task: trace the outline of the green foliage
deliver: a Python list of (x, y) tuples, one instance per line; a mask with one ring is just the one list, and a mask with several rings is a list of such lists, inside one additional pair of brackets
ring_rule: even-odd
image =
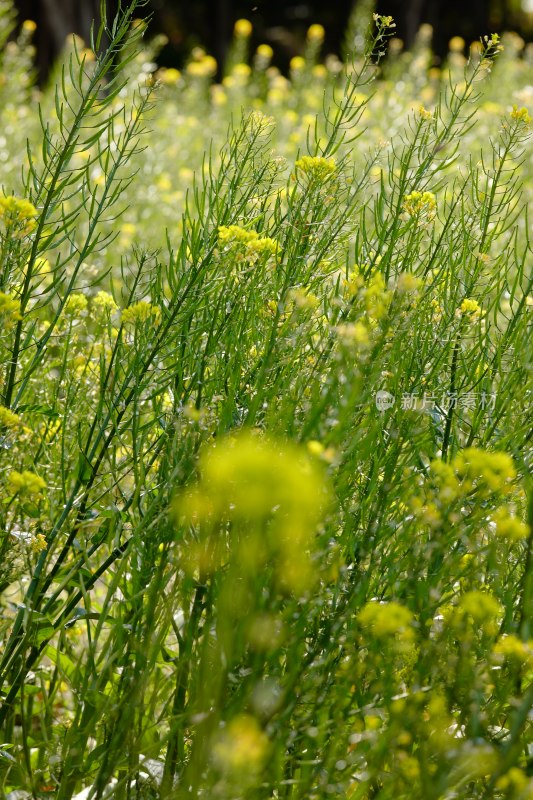
[[(214, 798), (531, 798), (533, 636), (531, 375), (533, 283), (527, 209), (533, 186), (529, 145), (532, 58), (516, 37), (488, 37), (465, 58), (457, 41), (442, 72), (430, 70), (428, 31), (422, 31), (413, 53), (402, 54), (387, 18), (376, 16), (368, 36), (353, 20), (351, 60), (319, 62), (323, 31), (313, 25), (304, 57), (292, 60), (290, 80), (270, 68), (267, 46), (245, 63), (251, 26), (241, 20), (222, 85), (213, 84), (214, 60), (197, 50), (183, 74), (154, 67), (158, 42), (145, 43), (133, 3), (96, 34), (91, 50), (77, 40), (69, 43), (51, 88), (38, 95), (29, 78), (31, 23), (5, 50), (0, 73), (0, 365), (0, 693), (0, 784), (3, 797)], [(11, 5), (0, 2), (3, 41), (12, 27)]]

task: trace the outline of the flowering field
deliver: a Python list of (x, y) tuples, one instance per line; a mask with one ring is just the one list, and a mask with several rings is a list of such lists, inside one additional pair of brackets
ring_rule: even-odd
[(135, 19), (136, 1), (92, 45), (71, 41), (47, 88), (37, 91), (32, 78), (32, 22), (10, 40), (14, 19), (10, 0), (0, 0), (0, 767), (0, 796), (13, 800), (32, 798), (219, 798), (226, 800), (533, 798), (533, 620), (532, 353), (533, 275), (528, 208), (533, 192), (530, 108), (533, 104), (533, 50), (515, 35), (486, 35), (471, 47), (454, 38), (442, 69), (432, 68), (431, 31), (422, 27), (413, 52), (403, 52), (391, 18), (351, 19), (345, 61), (321, 55), (323, 29), (315, 24), (286, 78), (270, 65), (273, 53), (266, 44), (250, 52), (251, 23), (238, 21), (223, 81), (215, 84), (215, 60), (196, 49), (183, 72), (155, 67), (159, 46)]

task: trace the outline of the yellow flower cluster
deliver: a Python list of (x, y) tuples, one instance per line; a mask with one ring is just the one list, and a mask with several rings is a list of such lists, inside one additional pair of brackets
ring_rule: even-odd
[(441, 502), (445, 504), (454, 501), (461, 493), (461, 486), (453, 466), (439, 459), (434, 459), (430, 465), (431, 473), (435, 478), (439, 486), (439, 490), (438, 495)]
[(211, 78), (216, 74), (217, 68), (217, 62), (215, 58), (204, 53), (200, 57), (189, 62), (186, 67), (186, 72), (188, 76), (196, 78)]
[(525, 642), (513, 634), (508, 634), (502, 636), (496, 643), (493, 649), (493, 658), (498, 664), (506, 661), (527, 667), (533, 667), (533, 642)]
[(423, 192), (415, 191), (403, 197), (403, 210), (411, 217), (419, 217), (424, 216), (431, 220), (434, 218), (436, 210), (436, 199), (434, 193), (427, 191)]
[(528, 525), (517, 517), (511, 514), (504, 508), (500, 508), (491, 516), (496, 526), (496, 535), (511, 542), (519, 541), (527, 538), (529, 533)]
[(303, 156), (296, 161), (295, 166), (295, 170), (296, 174), (300, 173), (307, 177), (311, 182), (325, 182), (331, 179), (336, 173), (337, 169), (335, 159), (331, 157), (327, 158), (319, 156)]
[(378, 639), (386, 639), (392, 637), (397, 637), (403, 640), (410, 640), (414, 639), (413, 615), (406, 607), (394, 601), (386, 602), (373, 601), (367, 603), (358, 613), (357, 619), (362, 628), (366, 630), (374, 637)]
[[(310, 558), (306, 551), (314, 535), (323, 503), (327, 500), (321, 470), (314, 459), (310, 459), (305, 450), (288, 443), (278, 443), (247, 432), (221, 441), (204, 452), (200, 460), (200, 482), (176, 500), (175, 510), (178, 517), (192, 524), (205, 524), (228, 520), (241, 525), (246, 534), (239, 544), (239, 562), (253, 570), (263, 565), (265, 554), (276, 564), (278, 581), (291, 591), (304, 591), (313, 581)], [(254, 531), (261, 532), (259, 542), (255, 537)], [(266, 538), (264, 524), (270, 522)]]
[(498, 620), (502, 617), (503, 611), (501, 604), (488, 592), (477, 590), (473, 590), (467, 592), (460, 597), (458, 603), (450, 611), (448, 619), (453, 627), (462, 626), (467, 622), (472, 623), (482, 631), (490, 635), (494, 635), (498, 629)]
[(513, 105), (513, 109), (510, 115), (513, 120), (517, 121), (526, 125), (530, 125), (532, 118), (525, 107), (518, 108), (518, 105)]
[[(235, 64), (232, 70), (231, 75), (235, 78), (239, 79), (244, 82), (250, 77), (252, 71), (250, 66), (244, 62), (240, 62)], [(223, 84), (231, 86), (233, 85), (230, 81), (229, 84)]]
[(10, 428), (16, 428), (20, 423), (20, 417), (9, 409), (3, 406), (0, 406), (0, 426)]
[(336, 331), (339, 338), (343, 345), (348, 347), (355, 346), (356, 348), (365, 349), (370, 345), (370, 332), (368, 327), (363, 321), (358, 321), (354, 323), (348, 323), (337, 326)]
[(262, 61), (266, 62), (270, 62), (274, 54), (274, 52), (271, 46), (267, 44), (262, 44), (257, 47), (257, 52), (256, 50), (257, 55)]
[(256, 773), (263, 765), (268, 754), (270, 742), (267, 736), (260, 727), (256, 719), (248, 714), (242, 714), (232, 719), (227, 725), (219, 739), (214, 745), (213, 754), (215, 762), (223, 772), (244, 773), (250, 772)]
[(8, 483), (10, 489), (14, 494), (37, 498), (41, 497), (43, 492), (46, 488), (46, 483), (41, 477), (30, 471), (25, 470), (21, 472), (14, 470), (8, 476)]
[(92, 300), (91, 303), (92, 309), (98, 313), (104, 315), (112, 314), (118, 307), (113, 298), (112, 295), (105, 291), (99, 291)]
[(45, 536), (40, 533), (31, 538), (30, 546), (31, 552), (38, 554), (44, 551), (47, 547), (47, 542)]
[[(431, 472), (435, 479), (438, 486), (438, 496), (441, 502), (446, 504), (475, 490), (481, 494), (506, 494), (511, 490), (513, 482), (516, 478), (516, 471), (511, 457), (503, 452), (489, 452), (478, 448), (470, 447), (458, 452), (449, 464), (437, 458), (431, 462)], [(511, 523), (502, 516), (495, 519), (497, 525), (500, 520), (500, 535), (512, 538), (514, 534), (519, 534), (519, 530), (511, 517)]]
[(465, 40), (460, 36), (453, 36), (449, 41), (448, 47), (451, 52), (463, 52), (465, 45)]
[(32, 232), (36, 228), (36, 223), (35, 219), (38, 213), (34, 205), (30, 202), (22, 198), (18, 198), (14, 196), (5, 196), (0, 198), (0, 220), (3, 220), (7, 227), (15, 229), (18, 235), (26, 235)]
[(433, 119), (433, 113), (427, 109), (422, 105), (420, 105), (418, 109), (419, 116), (424, 120), (427, 121)]
[(533, 781), (518, 767), (512, 767), (496, 781), (496, 789), (506, 793), (505, 796), (511, 798), (523, 798), (523, 800), (533, 797)]
[(487, 50), (492, 49), (496, 50), (497, 52), (501, 52), (504, 48), (500, 41), (500, 35), (496, 33), (491, 33), (493, 34), (483, 36), (483, 40)]
[(0, 405), (0, 428), (6, 428), (12, 430), (23, 427), (22, 421), (19, 415), (14, 412), (10, 409)]
[(73, 318), (79, 316), (84, 312), (85, 312), (88, 306), (88, 302), (85, 296), (80, 293), (73, 293), (68, 297), (64, 311), (65, 315)]
[(461, 483), (463, 491), (468, 492), (475, 488), (479, 491), (495, 493), (505, 493), (509, 491), (512, 483), (516, 478), (516, 471), (511, 456), (503, 452), (490, 452), (477, 448), (471, 447), (460, 451), (451, 462), (453, 468)]
[(396, 22), (395, 24), (392, 16), (386, 16), (375, 13), (373, 15), (373, 19), (379, 27), (386, 28), (391, 28), (396, 27)]
[(296, 308), (300, 310), (315, 310), (320, 304), (320, 299), (314, 294), (301, 287), (296, 287), (289, 292), (289, 298), (293, 301)]
[(244, 247), (248, 256), (264, 257), (275, 256), (278, 250), (278, 245), (277, 241), (270, 237), (262, 237), (256, 230), (248, 230), (237, 225), (219, 226), (218, 231), (218, 241), (223, 244), (228, 245), (239, 245)]
[(366, 312), (369, 318), (375, 320), (379, 320), (383, 318), (387, 312), (392, 298), (391, 292), (386, 289), (386, 285), (384, 277), (380, 271), (376, 270), (372, 275), (369, 280), (363, 291)]
[(140, 301), (122, 310), (121, 316), (123, 325), (134, 325), (150, 321), (153, 324), (159, 324), (161, 317), (161, 310), (158, 306), (154, 305), (147, 301)]
[(420, 278), (409, 272), (399, 274), (396, 286), (397, 293), (404, 294), (415, 292), (419, 289), (423, 282)]
[(253, 110), (248, 116), (246, 120), (246, 126), (254, 135), (263, 134), (272, 128), (275, 124), (275, 119), (271, 116), (265, 114), (258, 110)]
[(306, 64), (305, 59), (301, 56), (298, 55), (291, 58), (290, 63), (290, 68), (293, 73), (298, 73), (305, 69)]
[(21, 312), (21, 305), (20, 301), (11, 295), (0, 291), (0, 318), (3, 328), (9, 330), (18, 320), (22, 319)]
[(179, 81), (181, 77), (181, 72), (174, 68), (162, 68), (157, 73), (158, 77), (162, 84), (169, 86), (175, 86)]
[(323, 26), (319, 24), (312, 24), (308, 29), (307, 34), (307, 38), (309, 42), (315, 43), (319, 44), (323, 42), (325, 35), (325, 30)]
[(458, 311), (458, 315), (464, 317), (468, 316), (471, 320), (480, 316), (482, 312), (480, 305), (476, 300), (469, 298), (465, 298), (459, 307)]
[(235, 36), (242, 38), (247, 38), (251, 35), (252, 31), (252, 24), (249, 20), (242, 18), (244, 19), (239, 19), (235, 22), (234, 29)]
[(364, 279), (361, 273), (358, 265), (356, 265), (354, 269), (343, 282), (344, 295), (349, 298), (354, 297), (364, 285)]

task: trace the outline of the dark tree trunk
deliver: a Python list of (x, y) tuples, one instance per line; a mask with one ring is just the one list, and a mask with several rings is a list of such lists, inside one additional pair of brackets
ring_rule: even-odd
[[(306, 27), (313, 22), (321, 22), (326, 28), (325, 52), (340, 50), (351, 6), (358, 0), (337, 0), (325, 3), (319, 0), (185, 0), (150, 0), (144, 12), (154, 12), (151, 30), (166, 32), (170, 43), (162, 54), (162, 63), (168, 66), (181, 66), (194, 44), (199, 44), (215, 55), (219, 64), (223, 63), (234, 22), (238, 17), (246, 17), (254, 23), (254, 45), (266, 41), (274, 46), (277, 63), (284, 69), (290, 57), (298, 51), (305, 36)], [(411, 46), (421, 23), (431, 23), (434, 28), (433, 48), (438, 56), (446, 56), (448, 40), (455, 35), (461, 35), (469, 42), (485, 34), (500, 30), (509, 20), (510, 0), (471, 0), (465, 6), (465, 0), (377, 0), (377, 13), (394, 16), (397, 25), (396, 34), (405, 41), (407, 47)], [(34, 19), (38, 26), (36, 37), (39, 75), (42, 81), (63, 46), (67, 35), (73, 31), (89, 43), (92, 20), (99, 19), (100, 0), (14, 0), (22, 19)], [(112, 18), (117, 11), (118, 0), (107, 0), (108, 14)]]
[(407, 3), (403, 0), (379, 0), (377, 5), (379, 13), (392, 15), (397, 23), (397, 35), (404, 40), (407, 47), (411, 46), (421, 24), (428, 23), (434, 27), (434, 49), (438, 55), (443, 56), (447, 53), (448, 40), (455, 35), (461, 35), (467, 42), (478, 40), (480, 36), (490, 33), (491, 17), (490, 18), (491, 5), (490, 0), (470, 0), (466, 8), (463, 0), (411, 0)]
[[(14, 0), (21, 20), (32, 19), (37, 23), (37, 65), (40, 81), (44, 80), (51, 65), (64, 46), (67, 38), (70, 34), (75, 33), (81, 37), (86, 43), (90, 42), (93, 20), (98, 27), (100, 20), (100, 0)], [(113, 18), (117, 10), (119, 0), (107, 0), (108, 17)]]

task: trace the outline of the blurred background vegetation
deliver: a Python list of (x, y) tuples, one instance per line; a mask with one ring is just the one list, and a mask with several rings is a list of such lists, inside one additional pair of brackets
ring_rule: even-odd
[[(253, 44), (267, 43), (273, 47), (275, 54), (274, 63), (283, 70), (292, 57), (301, 51), (308, 25), (320, 22), (326, 29), (325, 52), (341, 52), (349, 18), (354, 12), (362, 17), (374, 11), (393, 16), (397, 24), (397, 35), (409, 48), (421, 24), (428, 23), (434, 27), (433, 45), (436, 63), (446, 54), (448, 41), (453, 36), (462, 36), (468, 43), (486, 33), (514, 30), (530, 41), (533, 30), (533, 0), (450, 0), (341, 0), (325, 3), (321, 0), (211, 0), (148, 0), (144, 14), (152, 16), (152, 32), (164, 33), (168, 42), (161, 53), (160, 62), (162, 66), (181, 67), (194, 46), (202, 46), (223, 64), (235, 21), (245, 16), (254, 25)], [(44, 80), (67, 35), (73, 31), (89, 41), (92, 20), (99, 17), (100, 0), (16, 0), (20, 20), (33, 19), (38, 25), (36, 40), (39, 77)], [(119, 0), (107, 0), (108, 11), (114, 15)]]

